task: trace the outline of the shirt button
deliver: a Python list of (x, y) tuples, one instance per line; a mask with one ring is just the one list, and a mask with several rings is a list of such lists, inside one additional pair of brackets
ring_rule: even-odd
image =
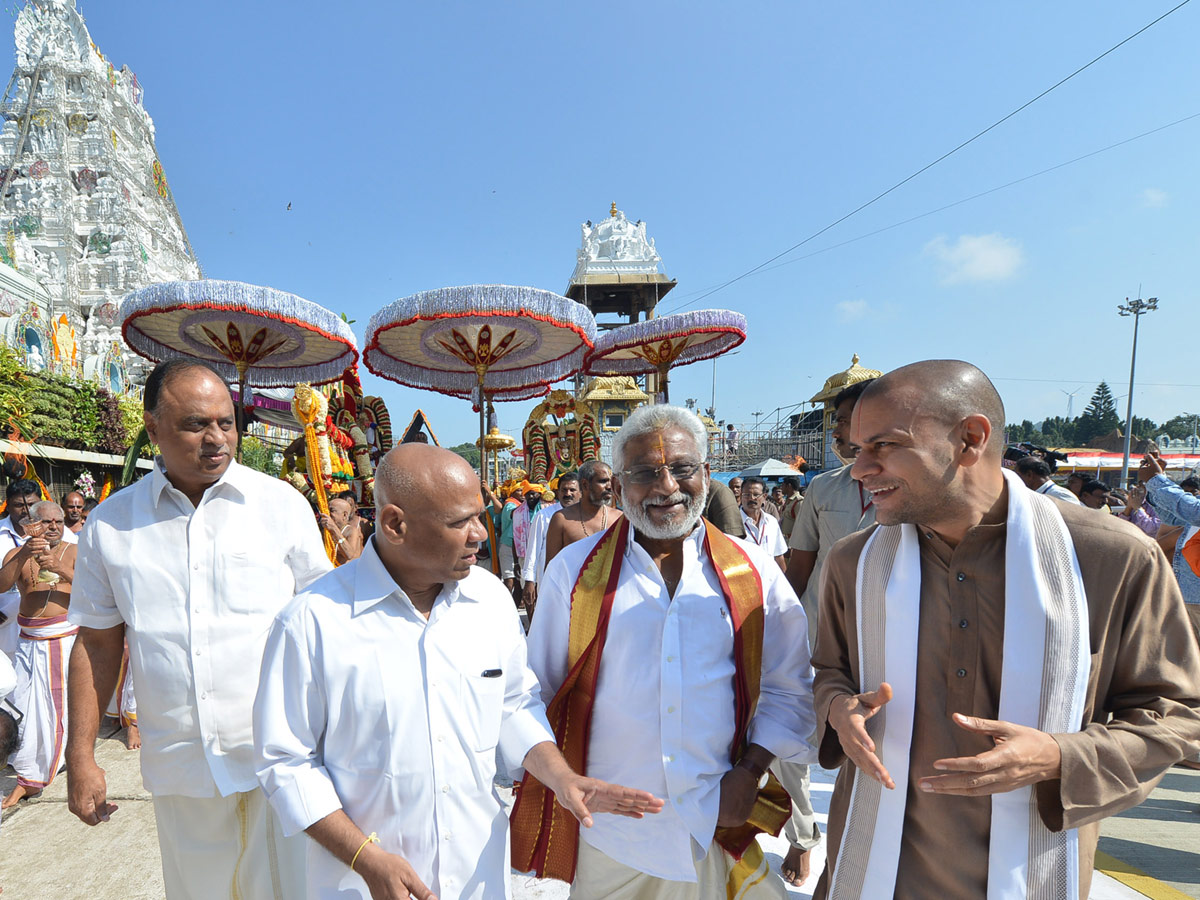
[(962, 678), (967, 676), (967, 670), (963, 668), (959, 668), (956, 673), (957, 677)]
[(210, 733), (205, 736), (206, 741), (211, 742), (214, 740), (213, 735)]
[(959, 625), (960, 629), (966, 629), (968, 626), (968, 620), (964, 618), (964, 619), (960, 620)]
[(449, 793), (450, 789), (449, 785), (443, 785), (442, 788), (442, 792), (445, 793)]
[(671, 663), (675, 661), (675, 657), (672, 655), (666, 657), (666, 662)]
[(674, 762), (675, 758), (675, 756), (670, 754), (667, 758), (668, 763), (669, 762)]
[(206, 692), (202, 692), (200, 696), (201, 700), (206, 699), (207, 695)]
[(444, 835), (444, 840), (448, 841), (452, 840), (453, 836), (452, 832), (447, 831)]
[(959, 572), (956, 577), (958, 582), (962, 582), (966, 580), (966, 577), (965, 573)]
[(194, 651), (194, 655), (197, 656), (201, 655), (201, 649), (197, 647)]
[(439, 743), (444, 741), (444, 737), (442, 735), (438, 735), (436, 739)]
[(667, 711), (669, 713), (674, 713), (676, 708), (672, 705), (673, 706), (668, 706)]
[(198, 571), (200, 567), (199, 563), (194, 563), (192, 567), (194, 571)]

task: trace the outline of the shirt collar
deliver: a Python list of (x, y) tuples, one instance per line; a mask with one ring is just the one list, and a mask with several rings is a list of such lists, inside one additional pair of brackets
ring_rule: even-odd
[[(236, 492), (244, 500), (247, 496), (247, 483), (249, 470), (234, 460), (231, 460), (228, 467), (219, 479), (205, 491), (205, 498), (213, 491), (220, 492), (223, 485)], [(169, 488), (174, 488), (167, 476), (165, 465), (161, 456), (155, 456), (154, 465), (150, 475), (151, 481), (151, 494), (156, 505), (160, 502), (163, 492)]]
[[(702, 520), (697, 522), (696, 526), (684, 539), (684, 546), (685, 554), (684, 559), (685, 569), (691, 557), (702, 554), (706, 531)], [(636, 540), (636, 530), (631, 522), (629, 535), (625, 551), (627, 556), (634, 552), (634, 547), (649, 559), (649, 554)], [(692, 552), (688, 553), (689, 545), (691, 545)]]
[(0, 520), (0, 532), (10, 533), (16, 541), (22, 542), (26, 539), (24, 535), (18, 534), (12, 519), (11, 514)]
[[(357, 566), (354, 578), (354, 590), (352, 602), (352, 615), (357, 616), (393, 596), (412, 604), (387, 570), (378, 554), (376, 547), (376, 538), (372, 534), (359, 557), (353, 564)], [(472, 575), (468, 575), (466, 579), (445, 583), (435, 602), (452, 603), (460, 599), (472, 599), (463, 592), (462, 586)]]

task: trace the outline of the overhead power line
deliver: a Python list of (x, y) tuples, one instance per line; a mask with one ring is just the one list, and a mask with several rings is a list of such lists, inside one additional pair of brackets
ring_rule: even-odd
[[(1113, 143), (1057, 164), (930, 210), (836, 243), (828, 245), (803, 255), (779, 262), (775, 265), (757, 268), (756, 272), (765, 272), (803, 261), (822, 254), (903, 226), (1050, 173), (1196, 119), (1200, 117), (1200, 111), (1125, 139)], [(667, 310), (668, 314), (695, 304), (707, 294), (697, 291), (701, 296), (680, 303)]]
[(739, 275), (704, 293), (693, 302), (697, 302), (734, 284), (785, 256), (869, 207), (998, 127), (1140, 35), (1192, 1), (1183, 0), (1179, 4), (1164, 13), (993, 123), (940, 156), (842, 216), (779, 253)]

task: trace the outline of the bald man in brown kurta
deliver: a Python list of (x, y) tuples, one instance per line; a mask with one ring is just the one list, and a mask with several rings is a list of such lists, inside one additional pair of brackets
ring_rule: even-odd
[[(1088, 895), (1100, 820), (1143, 801), (1167, 768), (1185, 755), (1188, 742), (1200, 739), (1200, 650), (1186, 622), (1184, 608), (1171, 568), (1158, 547), (1134, 526), (1088, 509), (1056, 502), (1076, 551), (1088, 605), (1091, 663), (1081, 732), (1051, 735), (1061, 754), (1060, 777), (1033, 784), (1042, 821), (1051, 830), (1079, 828), (1081, 898)], [(896, 881), (895, 898), (986, 897), (992, 797), (925, 792), (919, 783), (935, 775), (934, 761), (978, 756), (994, 748), (992, 736), (965, 728), (950, 718), (954, 712), (990, 720), (998, 719), (1004, 628), (1006, 519), (1010, 481), (994, 501), (956, 541), (946, 541), (920, 518), (915, 521), (920, 551), (920, 597), (914, 722), (909, 771), (889, 773), (907, 797)], [(832, 801), (828, 829), (828, 865), (813, 897), (825, 897), (845, 826), (855, 766), (844, 755), (838, 732), (829, 724), (830, 706), (860, 691), (860, 665), (856, 635), (856, 571), (862, 549), (878, 525), (836, 543), (827, 561), (822, 586), (818, 642), (813, 656), (821, 765), (841, 768)], [(890, 476), (911, 497), (918, 478), (905, 478), (893, 465)], [(854, 473), (872, 487), (871, 462)], [(865, 451), (882, 457), (891, 451), (886, 447)], [(906, 442), (903, 432), (883, 439)], [(871, 435), (856, 434), (865, 444)]]
[[(1080, 827), (1081, 889), (1086, 898), (1101, 819), (1143, 801), (1166, 769), (1183, 756), (1185, 741), (1200, 739), (1198, 653), (1171, 570), (1158, 546), (1129, 524), (1084, 508), (1058, 504), (1074, 541), (1089, 605), (1092, 655), (1085, 721), (1093, 723), (1077, 734), (1055, 735), (1062, 752), (1062, 780), (1036, 786), (1043, 823), (1052, 829)], [(916, 789), (917, 778), (935, 774), (931, 764), (938, 759), (976, 755), (992, 748), (991, 738), (965, 731), (950, 719), (952, 712), (997, 719), (1004, 619), (1005, 498), (955, 549), (919, 528), (922, 585), (917, 662), (918, 692), (907, 785), (895, 771), (897, 788), (908, 792), (895, 898), (985, 897), (992, 798), (938, 795)], [(874, 527), (838, 542), (827, 560), (817, 647), (815, 699), (821, 730), (820, 763), (828, 769), (844, 761), (837, 736), (822, 715), (837, 694), (858, 692), (859, 663), (853, 623), (857, 560)], [(829, 820), (827, 859), (837, 859), (854, 768), (848, 762), (840, 773)], [(823, 878), (814, 898), (823, 898), (827, 879)]]

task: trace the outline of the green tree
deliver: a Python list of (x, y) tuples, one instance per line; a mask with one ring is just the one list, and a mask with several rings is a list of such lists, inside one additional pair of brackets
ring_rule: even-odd
[(1097, 387), (1085, 411), (1075, 422), (1074, 441), (1081, 446), (1096, 438), (1107, 434), (1121, 425), (1121, 419), (1117, 412), (1115, 400), (1107, 383), (1102, 381)]
[(1160, 427), (1151, 419), (1135, 416), (1131, 419), (1131, 433), (1135, 438), (1152, 439), (1161, 433)]
[(1075, 445), (1075, 422), (1059, 416), (1053, 416), (1045, 419), (1041, 424), (1041, 431), (1044, 442), (1043, 446), (1050, 448), (1066, 447)]
[(448, 449), (464, 458), (472, 467), (478, 469), (480, 465), (480, 450), (472, 443), (463, 443)]
[(246, 466), (274, 477), (279, 475), (281, 467), (276, 452), (257, 437), (251, 435), (243, 437), (241, 448), (242, 456), (242, 463)]
[(1171, 418), (1162, 424), (1160, 433), (1165, 433), (1175, 439), (1181, 439), (1196, 433), (1198, 419), (1196, 415), (1184, 413)]

